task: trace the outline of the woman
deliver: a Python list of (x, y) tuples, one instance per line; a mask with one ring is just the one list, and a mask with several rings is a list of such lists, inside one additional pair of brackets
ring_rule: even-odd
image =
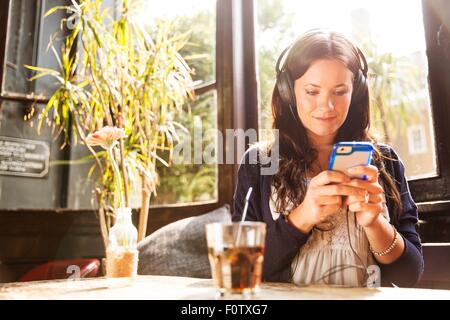
[[(297, 284), (322, 284), (352, 286), (366, 286), (369, 280), (368, 270), (380, 270), (382, 285), (412, 286), (418, 281), (423, 269), (423, 260), (420, 239), (415, 227), (417, 220), (417, 208), (410, 194), (402, 163), (392, 148), (377, 143), (369, 133), (370, 121), (369, 99), (367, 79), (367, 64), (361, 51), (340, 33), (312, 30), (301, 37), (282, 53), (277, 63), (277, 81), (272, 94), (273, 128), (279, 130), (279, 164), (277, 172), (272, 175), (261, 175), (262, 160), (254, 165), (250, 160), (255, 155), (270, 154), (271, 146), (254, 146), (248, 150), (238, 170), (238, 178), (235, 192), (233, 221), (240, 221), (248, 187), (253, 187), (253, 192), (248, 208), (246, 220), (263, 221), (267, 224), (263, 278), (267, 281), (291, 281)], [(334, 143), (339, 141), (368, 141), (373, 143), (375, 149), (372, 165), (353, 168), (348, 174), (327, 170), (328, 160)], [(350, 174), (367, 175), (366, 180), (348, 178)]]

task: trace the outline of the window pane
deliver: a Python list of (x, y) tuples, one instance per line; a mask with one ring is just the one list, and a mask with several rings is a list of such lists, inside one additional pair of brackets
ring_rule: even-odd
[[(5, 63), (2, 93), (23, 94), (32, 94), (50, 96), (54, 90), (53, 79), (49, 77), (44, 77), (32, 82), (27, 80), (34, 74), (24, 67), (25, 64), (47, 68), (51, 68), (60, 71), (53, 52), (47, 48), (51, 34), (59, 29), (59, 22), (66, 13), (60, 10), (45, 18), (41, 17), (49, 8), (67, 3), (67, 0), (48, 0), (40, 2), (38, 1), (12, 0), (10, 7), (10, 14), (6, 47)], [(54, 42), (55, 48), (59, 51), (61, 37), (57, 37)]]
[(158, 196), (151, 202), (158, 204), (166, 204), (200, 202), (218, 200), (217, 189), (218, 174), (217, 157), (218, 152), (217, 145), (217, 118), (216, 91), (211, 91), (200, 96), (191, 107), (191, 111), (189, 116), (177, 119), (184, 127), (188, 129), (189, 133), (184, 134), (180, 130), (179, 134), (181, 139), (179, 146), (184, 146), (179, 153), (180, 157), (174, 161), (177, 163), (168, 168), (159, 163), (158, 171), (160, 175), (161, 184), (158, 190)]
[[(170, 0), (162, 3), (151, 0), (145, 0), (140, 4), (136, 1), (137, 11), (132, 10), (134, 19), (138, 23), (143, 23), (148, 29), (150, 34), (154, 35), (154, 24), (156, 17), (160, 18), (173, 19), (175, 35), (192, 30), (190, 41), (180, 52), (190, 66), (196, 68), (197, 72), (193, 79), (215, 80), (214, 68), (215, 64), (215, 1), (200, 1), (198, 5), (186, 9), (184, 2)], [(160, 178), (160, 184), (157, 188), (157, 197), (151, 199), (151, 205), (191, 203), (195, 202), (214, 201), (218, 198), (217, 193), (217, 175), (218, 171), (217, 162), (213, 164), (198, 163), (194, 164), (193, 154), (189, 163), (175, 163), (169, 168), (165, 167), (161, 162), (157, 161), (157, 171)], [(214, 90), (199, 96), (187, 106), (185, 111), (190, 112), (188, 117), (185, 112), (182, 117), (174, 113), (173, 119), (187, 128), (190, 134), (187, 138), (192, 138), (194, 134), (194, 125), (201, 123), (203, 134), (209, 129), (217, 129), (217, 113), (216, 94)], [(93, 161), (70, 166), (70, 173), (68, 196), (68, 208), (92, 208), (92, 192), (97, 170), (91, 178), (87, 174), (93, 163)], [(140, 181), (133, 181), (130, 193), (130, 202), (132, 207), (141, 207)], [(89, 155), (84, 145), (76, 145), (71, 147), (71, 159), (79, 159)], [(217, 139), (208, 135), (204, 135), (202, 147), (213, 145), (215, 149)], [(202, 58), (189, 60), (185, 57), (193, 56), (198, 54), (203, 54)], [(168, 161), (169, 154), (157, 154)], [(176, 130), (181, 138), (185, 138), (181, 130)], [(194, 145), (192, 140), (190, 153), (194, 154)], [(168, 13), (163, 10), (178, 9)], [(143, 12), (138, 17), (135, 12)]]
[[(217, 130), (217, 115), (216, 92), (212, 90), (198, 97), (186, 107), (190, 110), (189, 117), (185, 114), (181, 117), (174, 115), (174, 120), (179, 121), (190, 133), (185, 135), (180, 129), (181, 144), (190, 145), (190, 150), (184, 149), (180, 153), (189, 156), (185, 159), (176, 161), (169, 168), (158, 162), (158, 173), (160, 177), (160, 185), (157, 190), (158, 196), (151, 200), (151, 204), (177, 204), (210, 201), (218, 200), (217, 191), (217, 180), (218, 169), (217, 162), (206, 164), (201, 154), (200, 164), (196, 159), (194, 140), (198, 141), (199, 127), (203, 132), (202, 140), (200, 146), (203, 151), (210, 146), (216, 153), (217, 135), (205, 134), (208, 130)], [(163, 2), (154, 0), (143, 0), (142, 14), (134, 17), (137, 21), (144, 24), (150, 31), (154, 30), (156, 21), (161, 20), (170, 21), (173, 25), (174, 35), (181, 35), (189, 31), (188, 43), (179, 51), (193, 71), (192, 77), (198, 86), (210, 82), (215, 82), (216, 12), (216, 1), (204, 0), (192, 2), (181, 0), (168, 0)]]
[(405, 164), (407, 176), (411, 178), (436, 174), (436, 160), (427, 75), (427, 62), (421, 3), (420, 0), (381, 1), (359, 0), (342, 2), (321, 0), (317, 1), (305, 1), (285, 0), (281, 1), (257, 0), (258, 21), (257, 44), (260, 91), (260, 129), (267, 129), (271, 127), (270, 96), (275, 77), (275, 64), (279, 54), (287, 46), (301, 33), (312, 28), (327, 28), (344, 33), (362, 49), (369, 63), (372, 119), (372, 126), (382, 141), (391, 145), (397, 150)]
[(176, 0), (167, 0), (163, 1), (155, 0), (143, 0), (142, 15), (136, 17), (138, 20), (151, 27), (157, 19), (164, 19), (173, 22), (175, 30), (179, 33), (190, 32), (189, 41), (181, 51), (181, 53), (195, 73), (192, 78), (200, 83), (215, 81), (215, 55), (216, 33), (216, 1), (212, 0), (198, 0), (194, 1)]

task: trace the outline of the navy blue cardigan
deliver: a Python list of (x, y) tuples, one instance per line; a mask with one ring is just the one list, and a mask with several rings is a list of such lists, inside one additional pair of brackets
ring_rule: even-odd
[[(251, 221), (264, 221), (267, 225), (267, 231), (265, 247), (265, 255), (263, 267), (263, 280), (270, 281), (288, 282), (291, 275), (291, 263), (311, 233), (305, 234), (286, 222), (282, 215), (274, 221), (269, 206), (270, 188), (272, 180), (272, 175), (261, 175), (261, 168), (267, 161), (261, 163), (259, 151), (256, 147), (251, 147), (245, 154), (239, 167), (237, 181), (233, 199), (233, 212), (232, 221), (240, 221), (245, 201), (245, 196), (249, 187), (254, 187), (249, 203), (246, 220)], [(403, 253), (395, 262), (388, 264), (379, 264), (381, 271), (381, 282), (383, 286), (391, 286), (392, 283), (400, 287), (409, 287), (415, 285), (423, 271), (423, 258), (420, 239), (415, 227), (418, 221), (418, 210), (411, 196), (404, 172), (404, 166), (398, 156), (392, 148), (385, 145), (380, 145), (379, 150), (393, 160), (384, 160), (386, 170), (390, 173), (397, 185), (403, 205), (403, 210), (395, 226), (405, 241), (405, 248)], [(392, 223), (394, 210), (393, 203), (387, 197), (387, 205)], [(250, 159), (258, 159), (257, 163), (250, 161)]]

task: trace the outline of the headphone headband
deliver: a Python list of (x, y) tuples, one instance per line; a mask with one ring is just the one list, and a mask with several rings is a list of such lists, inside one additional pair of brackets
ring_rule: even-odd
[[(276, 63), (276, 70), (277, 74), (282, 71), (283, 71), (284, 66), (290, 50), (292, 48), (293, 44), (291, 44), (282, 51)], [(354, 48), (359, 61), (361, 71), (366, 78), (368, 74), (368, 64), (366, 59), (363, 53), (359, 48), (358, 46), (354, 45)], [(281, 64), (281, 69), (280, 67)]]
[(288, 47), (283, 50), (278, 59), (276, 65), (276, 70), (277, 74), (282, 71), (280, 68), (280, 64), (284, 67), (286, 61), (287, 56), (286, 52), (290, 51), (290, 50), (292, 46), (293, 45), (289, 45)]
[[(295, 42), (282, 51), (276, 63), (276, 86), (281, 99), (283, 103), (289, 106), (290, 111), (296, 122), (300, 123), (300, 119), (296, 107), (296, 100), (294, 86), (290, 73), (286, 66), (286, 62), (289, 56), (290, 50), (295, 45)], [(368, 64), (362, 51), (356, 46), (352, 45), (354, 52), (358, 59), (359, 65), (359, 69), (355, 77), (354, 84), (355, 86), (353, 91), (352, 100), (355, 99), (359, 100), (361, 97), (361, 88), (368, 85), (367, 84)]]
[(358, 46), (355, 46), (356, 50), (357, 50), (357, 54), (360, 64), (360, 68), (365, 78), (366, 77), (367, 79), (368, 71), (368, 64), (364, 55), (361, 50), (360, 50)]

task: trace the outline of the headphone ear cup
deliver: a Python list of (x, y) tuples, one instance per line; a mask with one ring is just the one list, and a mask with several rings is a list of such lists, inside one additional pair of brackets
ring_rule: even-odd
[(361, 70), (359, 70), (356, 78), (354, 81), (352, 96), (352, 100), (359, 100), (363, 96), (365, 89), (366, 86), (367, 88), (367, 82), (366, 78)]
[(289, 74), (284, 70), (283, 70), (279, 73), (277, 81), (277, 88), (278, 90), (283, 103), (290, 106), (295, 106), (296, 104), (295, 98), (295, 94)]

